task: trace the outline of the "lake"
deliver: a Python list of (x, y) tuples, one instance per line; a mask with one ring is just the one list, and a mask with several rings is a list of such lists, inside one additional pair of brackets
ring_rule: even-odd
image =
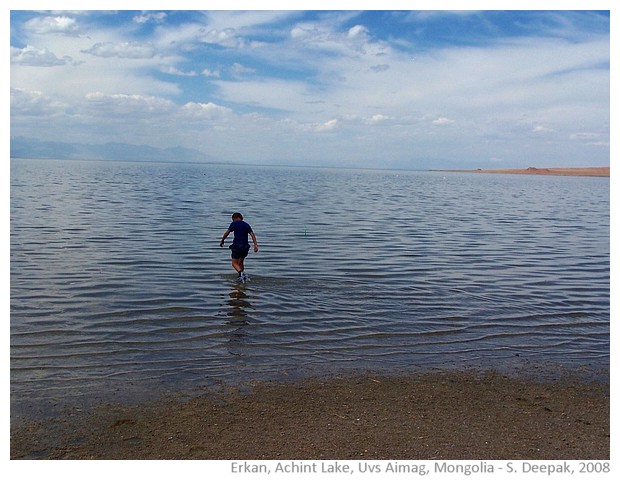
[[(109, 399), (146, 397), (165, 391), (195, 390), (223, 383), (371, 370), (386, 373), (434, 369), (477, 368), (553, 376), (564, 370), (608, 373), (610, 350), (610, 178), (598, 178), (198, 164), (40, 160), (12, 159), (10, 202), (11, 410)], [(230, 250), (218, 245), (234, 211), (241, 211), (256, 233), (261, 251), (245, 260), (249, 281), (240, 285), (230, 264)]]

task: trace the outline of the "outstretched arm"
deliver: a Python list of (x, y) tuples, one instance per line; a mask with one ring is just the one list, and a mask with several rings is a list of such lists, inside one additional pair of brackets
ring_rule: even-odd
[(250, 232), (250, 235), (252, 239), (254, 247), (254, 251), (255, 253), (258, 252), (259, 249), (256, 237), (254, 233), (255, 232)]

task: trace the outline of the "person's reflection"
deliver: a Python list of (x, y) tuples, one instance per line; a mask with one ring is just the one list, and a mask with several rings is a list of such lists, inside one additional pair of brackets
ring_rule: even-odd
[(246, 321), (247, 314), (246, 310), (251, 308), (252, 306), (249, 300), (249, 296), (246, 292), (246, 288), (244, 284), (235, 282), (229, 295), (228, 305), (231, 307), (227, 314), (227, 316), (231, 317), (231, 322), (238, 321)]
[(227, 312), (229, 319), (227, 323), (232, 327), (229, 337), (229, 353), (233, 355), (243, 355), (240, 348), (244, 341), (244, 339), (247, 335), (246, 327), (250, 324), (250, 318), (247, 311), (253, 307), (249, 301), (250, 297), (247, 293), (245, 285), (240, 283), (234, 283), (231, 290), (227, 303), (230, 307)]

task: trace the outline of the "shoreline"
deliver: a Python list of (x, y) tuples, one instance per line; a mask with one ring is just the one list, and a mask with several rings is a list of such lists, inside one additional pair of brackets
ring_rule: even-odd
[(441, 172), (478, 173), (505, 174), (540, 175), (571, 176), (606, 177), (610, 177), (610, 167), (594, 167), (572, 168), (542, 168), (530, 167), (523, 169), (481, 169), (469, 170), (447, 169), (435, 169), (430, 171)]
[(247, 388), (229, 386), (219, 391), (209, 390), (193, 396), (182, 394), (131, 405), (104, 403), (87, 410), (67, 409), (64, 416), (43, 421), (21, 418), (11, 424), (11, 459), (192, 459), (215, 460), (248, 459), (349, 459), (442, 459), (447, 460), (470, 459), (491, 460), (610, 459), (610, 384), (605, 381), (588, 381), (567, 376), (550, 381), (512, 377), (497, 372), (463, 371), (435, 371), (429, 373), (390, 375), (372, 373), (302, 379), (283, 382), (252, 382)]

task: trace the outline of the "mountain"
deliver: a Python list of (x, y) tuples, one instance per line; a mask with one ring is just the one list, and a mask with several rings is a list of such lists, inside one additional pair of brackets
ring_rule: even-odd
[(138, 145), (114, 142), (102, 144), (86, 144), (49, 141), (43, 141), (26, 137), (11, 137), (11, 158), (38, 158), (61, 159), (104, 160), (136, 161), (195, 162), (212, 162), (216, 159), (198, 150), (181, 147), (175, 147), (162, 149), (145, 145)]

